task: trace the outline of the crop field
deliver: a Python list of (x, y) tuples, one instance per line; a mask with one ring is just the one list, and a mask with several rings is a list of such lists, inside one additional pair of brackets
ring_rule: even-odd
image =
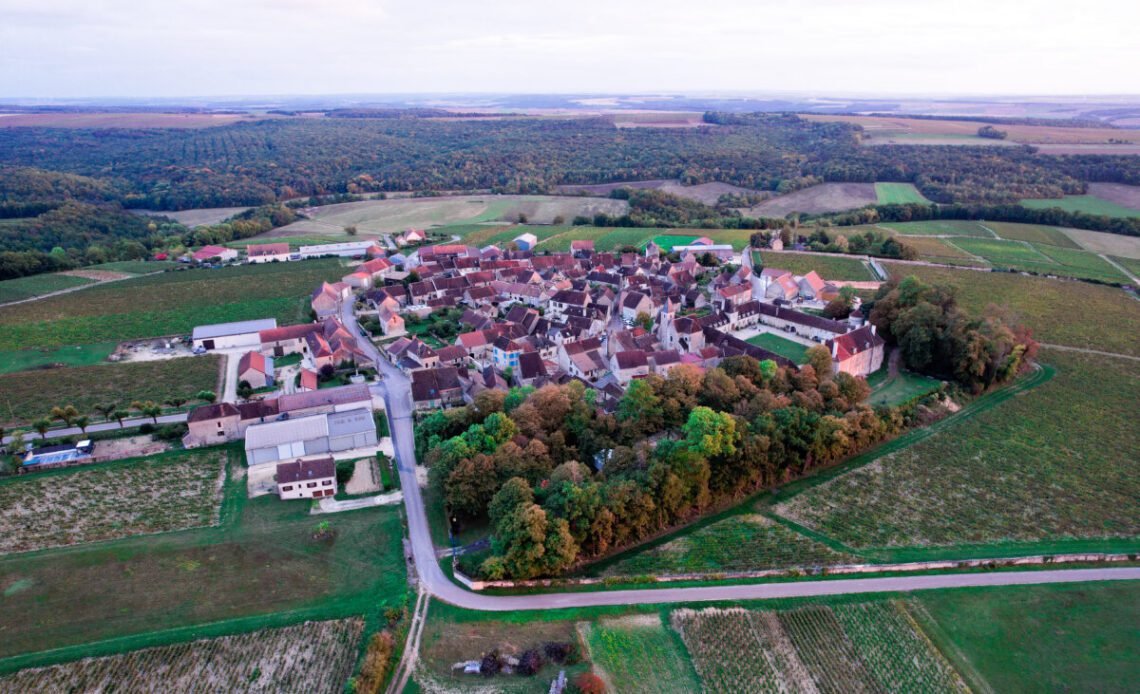
[(450, 196), (415, 198), (400, 198), (336, 204), (315, 208), (310, 217), (274, 230), (261, 238), (296, 236), (317, 233), (342, 233), (345, 226), (356, 226), (361, 233), (395, 233), (411, 228), (429, 228), (434, 226), (496, 221), (516, 222), (521, 214), (538, 224), (551, 224), (559, 215), (567, 221), (578, 215), (591, 216), (600, 213), (620, 216), (629, 208), (626, 201), (604, 198), (549, 196), (486, 195), (482, 196)]
[[(334, 537), (322, 540), (313, 537), (318, 520), (309, 514), (309, 501), (284, 502), (272, 497), (247, 500), (240, 447), (230, 447), (230, 463), (218, 525), (151, 535), (130, 535), (121, 539), (57, 549), (0, 556), (0, 587), (3, 597), (5, 637), (0, 643), (0, 659), (25, 654), (0, 663), (4, 668), (46, 665), (61, 661), (183, 641), (217, 625), (233, 631), (246, 631), (308, 619), (336, 619), (367, 614), (378, 620), (384, 608), (405, 604), (406, 573), (401, 551), (400, 514), (393, 506), (328, 515)], [(172, 491), (179, 483), (164, 476), (148, 482), (165, 506), (178, 500)]]
[[(54, 406), (74, 405), (81, 414), (97, 417), (93, 406), (102, 403), (118, 402), (124, 409), (133, 401), (153, 401), (160, 404), (173, 397), (190, 399), (201, 390), (216, 390), (222, 356), (208, 354), (199, 356), (165, 360), (113, 363), (15, 372), (0, 375), (0, 422), (6, 424), (29, 423), (40, 417), (47, 417)], [(76, 349), (77, 359), (84, 355), (97, 356), (99, 345)]]
[(149, 216), (170, 218), (189, 228), (218, 224), (233, 216), (245, 211), (249, 207), (223, 207), (219, 208), (202, 208), (173, 211), (136, 210), (136, 213)]
[(926, 203), (930, 201), (919, 192), (913, 184), (907, 183), (881, 183), (874, 183), (878, 204), (887, 204)]
[(876, 279), (861, 259), (857, 257), (844, 257), (807, 253), (762, 251), (761, 256), (762, 266), (788, 270), (797, 275), (802, 275), (814, 270), (824, 279), (830, 281), (872, 281)]
[(936, 282), (955, 287), (957, 302), (976, 314), (993, 305), (1008, 309), (1012, 315), (1033, 328), (1035, 338), (1040, 341), (1071, 346), (1140, 356), (1140, 332), (1134, 328), (1140, 324), (1140, 303), (1129, 299), (1119, 289), (1008, 273), (988, 273), (883, 262), (884, 267), (893, 275), (900, 277), (914, 275), (926, 282)]
[(882, 601), (831, 606), (816, 605), (780, 611), (755, 611), (738, 608), (727, 609), (677, 610), (671, 614), (672, 625), (682, 636), (706, 692), (969, 692), (953, 668), (916, 626), (902, 603)]
[(1070, 229), (1062, 229), (1064, 233), (1086, 250), (1096, 253), (1101, 253), (1135, 259), (1140, 259), (1140, 238), (1094, 231)]
[(991, 239), (995, 236), (979, 223), (971, 221), (953, 220), (932, 220), (930, 221), (881, 223), (877, 227), (905, 235), (934, 236), (965, 236)]
[(1058, 199), (1030, 199), (1020, 200), (1023, 206), (1036, 209), (1060, 208), (1068, 212), (1082, 212), (1088, 214), (1122, 218), (1133, 217), (1140, 217), (1140, 210), (1133, 207), (1128, 207), (1094, 195), (1073, 195)]
[(190, 333), (195, 325), (272, 317), (282, 325), (308, 321), (308, 294), (323, 280), (340, 279), (344, 269), (336, 259), (319, 259), (295, 263), (275, 263), (230, 267), (214, 270), (193, 270), (169, 272), (100, 285), (69, 294), (0, 308), (0, 350), (29, 349)]
[(809, 347), (802, 344), (782, 337), (773, 333), (761, 333), (748, 339), (747, 342), (790, 359), (798, 364), (806, 363), (806, 353)]
[(173, 454), (132, 461), (128, 464), (104, 464), (24, 476), (0, 482), (0, 505), (7, 510), (0, 520), (0, 553), (21, 552), (217, 524), (226, 457), (218, 452)]
[(960, 238), (954, 240), (954, 244), (966, 252), (982, 257), (996, 265), (1019, 266), (1047, 266), (1053, 264), (1052, 260), (1040, 252), (1033, 246), (1023, 242), (994, 239)]
[(505, 245), (524, 233), (533, 233), (539, 241), (539, 247), (545, 249), (544, 241), (562, 234), (569, 234), (575, 238), (577, 228), (563, 225), (553, 226), (509, 225), (482, 225), (481, 228), (475, 230), (463, 237), (464, 243), (475, 246), (494, 245)]
[(1129, 360), (1042, 349), (1039, 360), (1058, 369), (1055, 378), (987, 410), (983, 410), (913, 445), (803, 491), (774, 508), (778, 514), (854, 548), (891, 548), (1013, 542), (1045, 543), (1062, 539), (1134, 538), (1140, 534), (1140, 478), (1133, 462), (1140, 460), (1140, 440), (1135, 436), (1132, 412), (1140, 396), (1140, 368)]
[(985, 264), (974, 259), (967, 253), (946, 240), (940, 238), (920, 236), (909, 236), (902, 241), (916, 250), (921, 258), (930, 260), (934, 262), (944, 262), (955, 263), (959, 261), (971, 261), (975, 264)]
[(1080, 250), (1081, 246), (1075, 242), (1062, 230), (1056, 227), (1041, 225), (999, 222), (986, 222), (986, 226), (995, 232), (1003, 239)]
[[(87, 345), (76, 345), (43, 350), (10, 350), (0, 351), (0, 375), (15, 372), (38, 368), (48, 365), (62, 365), (72, 367), (96, 365), (106, 359), (117, 348), (118, 342), (112, 341)], [(4, 415), (0, 415), (1, 421)]]
[(342, 691), (353, 670), (364, 625), (361, 619), (343, 619), (334, 621), (312, 622), (129, 652), (111, 656), (84, 659), (47, 667), (22, 670), (0, 679), (0, 691), (14, 692), (207, 691), (279, 692), (286, 691), (336, 694)]
[(875, 185), (870, 183), (825, 183), (775, 197), (743, 211), (746, 216), (753, 217), (782, 218), (791, 213), (818, 214), (844, 211), (878, 203)]
[(31, 298), (53, 292), (82, 286), (93, 283), (92, 279), (57, 273), (49, 273), (0, 281), (0, 304), (15, 301)]
[(1140, 662), (1136, 657), (1140, 616), (1140, 584), (1134, 581), (923, 592), (914, 615), (960, 672), (972, 679), (981, 679), (974, 687), (975, 691), (1066, 693), (1094, 692), (1123, 694), (1135, 691), (1136, 682), (1140, 680)]
[(218, 113), (99, 112), (47, 112), (43, 113), (22, 113), (0, 118), (0, 128), (21, 127), (78, 128), (131, 128), (200, 128), (227, 125), (241, 121), (265, 120), (266, 116), (256, 116), (252, 114)]
[(1075, 277), (1096, 279), (1102, 281), (1126, 283), (1128, 280), (1120, 270), (1099, 256), (1085, 251), (1054, 247), (1041, 246), (1036, 249), (1049, 257), (1062, 267), (1055, 274), (1068, 275)]
[[(924, 138), (953, 136), (977, 139), (985, 144), (998, 145), (999, 141), (976, 138), (977, 129), (987, 124), (979, 121), (922, 119), (908, 118), (900, 116), (876, 116), (807, 114), (799, 116), (808, 120), (854, 123), (862, 126), (873, 142), (907, 141), (905, 135), (914, 138)], [(1080, 128), (1046, 125), (1002, 124), (995, 126), (1009, 134), (1008, 141), (1019, 143), (1064, 144), (1105, 144), (1114, 139), (1140, 143), (1140, 132), (1111, 128)]]
[(643, 575), (729, 572), (864, 563), (857, 557), (836, 551), (824, 544), (793, 531), (759, 514), (743, 514), (728, 517), (667, 542), (636, 553), (606, 568), (605, 575), (639, 576)]
[(1109, 256), (1113, 261), (1127, 269), (1135, 276), (1140, 276), (1140, 259), (1129, 258), (1114, 256)]
[(580, 628), (597, 672), (607, 684), (608, 691), (627, 693), (666, 694), (672, 693), (685, 694), (699, 690), (697, 676), (685, 654), (683, 645), (674, 633), (663, 625), (659, 614), (649, 614), (613, 619), (604, 619), (592, 624), (582, 623)]

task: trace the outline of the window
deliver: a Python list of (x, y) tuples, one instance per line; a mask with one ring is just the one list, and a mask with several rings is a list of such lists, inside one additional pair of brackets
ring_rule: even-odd
[(283, 492), (284, 491), (290, 491), (293, 489), (292, 485), (286, 485), (281, 488)]
[(324, 486), (330, 486), (332, 483), (332, 481), (330, 480), (324, 480), (322, 484)]
[(317, 486), (316, 482), (310, 482), (306, 484), (307, 489), (308, 488), (313, 488)]

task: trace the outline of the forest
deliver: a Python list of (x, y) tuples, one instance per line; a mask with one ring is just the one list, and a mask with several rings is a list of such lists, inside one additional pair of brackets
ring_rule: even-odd
[[(489, 521), (493, 537), (490, 555), (465, 568), (491, 579), (558, 575), (569, 567), (640, 540), (763, 487), (786, 483), (820, 466), (838, 462), (935, 415), (936, 403), (870, 407), (864, 402), (870, 391), (865, 380), (832, 371), (830, 353), (818, 346), (809, 350), (809, 362), (797, 370), (741, 355), (724, 359), (718, 367), (703, 370), (687, 366), (632, 382), (612, 415), (594, 406), (595, 391), (580, 383), (479, 393), (471, 406), (432, 413), (416, 426), (416, 446), (430, 468), (431, 483), (442, 490), (450, 515)], [(870, 319), (901, 349), (908, 368), (947, 378), (961, 388), (975, 393), (1013, 378), (1026, 366), (1036, 347), (1026, 330), (995, 315), (970, 316), (956, 306), (952, 291), (910, 279), (885, 285), (876, 298)]]

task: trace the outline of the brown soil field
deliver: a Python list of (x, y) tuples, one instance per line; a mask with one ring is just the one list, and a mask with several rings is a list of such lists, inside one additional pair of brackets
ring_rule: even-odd
[(99, 281), (105, 281), (129, 278), (135, 276), (134, 274), (97, 270), (74, 270), (59, 273), (59, 274), (77, 277)]
[(226, 125), (241, 121), (263, 120), (267, 117), (250, 114), (168, 113), (138, 113), (70, 112), (66, 113), (28, 113), (0, 114), (0, 128), (11, 127), (103, 128), (200, 128)]
[(1117, 204), (1134, 209), (1140, 209), (1140, 186), (1111, 183), (1089, 183), (1087, 193)]
[(231, 217), (248, 209), (248, 207), (224, 207), (220, 208), (200, 208), (175, 211), (159, 211), (140, 209), (135, 211), (136, 213), (151, 216), (168, 217), (190, 228), (217, 224)]
[[(807, 114), (800, 117), (810, 120), (853, 123), (860, 125), (873, 137), (886, 139), (893, 135), (927, 135), (974, 136), (979, 128), (988, 124), (974, 121), (912, 119), (897, 117), (855, 116), (840, 116)], [(1018, 143), (1067, 144), (1108, 144), (1110, 139), (1125, 140), (1134, 144), (1140, 144), (1140, 130), (1130, 130), (1107, 128), (1079, 128), (1050, 126), (993, 124), (999, 129), (1009, 133), (1009, 140)]]
[(825, 183), (776, 197), (743, 211), (746, 216), (780, 218), (792, 212), (815, 214), (853, 209), (876, 203), (878, 198), (873, 183)]
[(646, 189), (656, 189), (680, 197), (695, 200), (708, 205), (716, 205), (721, 195), (732, 193), (753, 194), (764, 192), (749, 189), (722, 182), (712, 182), (687, 186), (671, 180), (647, 180), (640, 181), (587, 185), (561, 185), (556, 188), (557, 192), (571, 194), (586, 192), (592, 195), (605, 196), (617, 188)]

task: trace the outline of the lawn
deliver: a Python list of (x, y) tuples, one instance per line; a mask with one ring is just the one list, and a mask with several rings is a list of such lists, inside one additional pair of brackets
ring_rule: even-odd
[(993, 234), (988, 231), (978, 222), (953, 220), (933, 220), (929, 221), (881, 223), (879, 227), (905, 235), (968, 236), (983, 238), (993, 238)]
[[(406, 573), (402, 558), (400, 513), (395, 507), (370, 508), (325, 517), (335, 534), (332, 539), (314, 539), (315, 519), (309, 515), (309, 501), (283, 502), (270, 496), (246, 500), (242, 466), (231, 462), (218, 526), (0, 557), (0, 590), (4, 590), (4, 637), (0, 644), (0, 671), (179, 642), (203, 636), (249, 631), (314, 619), (336, 619), (358, 615), (377, 620), (385, 607), (405, 605)], [(229, 447), (230, 456), (241, 457), (240, 447)], [(174, 486), (160, 485), (169, 500)]]
[(875, 386), (867, 401), (873, 405), (886, 405), (897, 406), (938, 389), (942, 385), (939, 380), (900, 370), (897, 376), (893, 379), (886, 379)]
[(582, 623), (580, 628), (596, 672), (606, 682), (608, 691), (627, 693), (643, 692), (647, 694), (669, 693), (686, 694), (699, 690), (699, 682), (678, 635), (663, 625), (659, 615), (650, 614), (600, 620), (594, 624)]
[(118, 342), (113, 341), (87, 345), (77, 345), (39, 350), (14, 350), (0, 351), (0, 374), (4, 374), (38, 368), (46, 365), (87, 366), (98, 364), (106, 359), (117, 347)]
[(214, 270), (190, 270), (164, 273), (100, 285), (82, 291), (18, 305), (0, 307), (0, 350), (39, 348), (190, 333), (194, 326), (201, 324), (273, 317), (282, 325), (308, 321), (308, 294), (323, 280), (335, 280), (343, 275), (343, 268), (336, 259), (319, 259), (296, 263), (275, 263), (230, 267)]
[(113, 363), (51, 369), (41, 369), (0, 375), (0, 423), (29, 423), (42, 416), (48, 416), (54, 406), (74, 405), (80, 412), (93, 418), (98, 417), (94, 409), (95, 404), (116, 402), (125, 409), (133, 401), (154, 401), (161, 404), (171, 397), (190, 399), (200, 390), (217, 390), (221, 360), (219, 355), (208, 354), (199, 356), (165, 360)]
[(1065, 232), (1056, 227), (1041, 225), (1000, 222), (987, 222), (986, 226), (994, 231), (1003, 239), (1014, 240), (1080, 250), (1081, 246), (1073, 241)]
[(199, 691), (205, 682), (218, 691), (289, 691), (337, 694), (342, 691), (353, 669), (364, 624), (359, 618), (312, 622), (136, 651), (100, 658), (79, 660), (43, 668), (27, 669), (0, 679), (0, 690), (32, 692), (61, 691)]
[(802, 344), (782, 337), (773, 333), (761, 333), (748, 339), (747, 342), (787, 358), (798, 364), (804, 364), (807, 360), (806, 353), (809, 347)]
[(0, 519), (0, 555), (210, 525), (217, 523), (225, 465), (225, 454), (215, 452), (173, 453), (118, 463), (90, 465), (26, 475), (0, 482), (0, 506), (7, 511)]
[(917, 190), (913, 184), (907, 183), (888, 183), (880, 182), (874, 184), (878, 204), (893, 204), (928, 203), (931, 202)]
[(1122, 218), (1129, 217), (1140, 217), (1140, 211), (1093, 195), (1075, 195), (1057, 199), (1027, 199), (1020, 201), (1023, 206), (1035, 209), (1042, 209), (1059, 208), (1068, 212), (1082, 212), (1088, 214)]
[(1133, 692), (1140, 677), (1140, 659), (1136, 658), (1140, 602), (1136, 582), (1105, 582), (1099, 583), (972, 589), (924, 592), (916, 602), (926, 609), (917, 615), (927, 628), (933, 639), (967, 678), (982, 680), (987, 687), (975, 686), (975, 691), (1014, 691), (1030, 693), (1097, 692), (1102, 694)]
[(629, 576), (672, 574), (706, 574), (737, 571), (748, 571), (863, 563), (863, 559), (836, 551), (824, 544), (789, 529), (759, 514), (740, 514), (729, 516), (664, 543), (635, 552), (607, 566), (604, 575)]
[(797, 275), (802, 275), (814, 270), (824, 279), (830, 281), (873, 281), (875, 278), (860, 258), (853, 257), (849, 258), (836, 256), (807, 253), (762, 251), (761, 256), (763, 266), (789, 270)]
[(94, 283), (92, 279), (56, 273), (48, 273), (0, 281), (0, 304), (9, 302), (22, 300), (61, 290), (74, 288)]
[(938, 282), (954, 287), (958, 303), (972, 312), (979, 313), (991, 304), (1008, 309), (1012, 315), (1031, 327), (1037, 340), (1072, 346), (1140, 356), (1140, 302), (1132, 300), (1118, 289), (1076, 282), (1024, 276), (1008, 273), (989, 273), (922, 266), (893, 264), (886, 260), (883, 264), (892, 275), (900, 277), (914, 275), (929, 283)]
[(1140, 532), (1140, 470), (1127, 461), (1140, 461), (1140, 440), (1135, 436), (1134, 405), (1140, 398), (1140, 368), (1132, 361), (1043, 349), (1039, 360), (1056, 367), (1057, 375), (1050, 381), (941, 430), (919, 442), (798, 493), (774, 508), (778, 514), (847, 546), (866, 550), (1001, 543), (1050, 543), (1063, 540), (1123, 539), (1131, 544)]

